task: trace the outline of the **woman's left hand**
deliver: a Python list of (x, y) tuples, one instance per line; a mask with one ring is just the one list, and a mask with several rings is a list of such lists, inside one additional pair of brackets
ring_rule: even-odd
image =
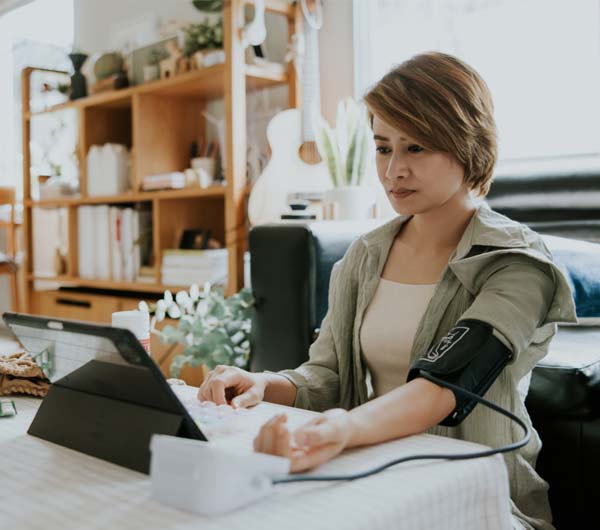
[(291, 472), (305, 471), (315, 467), (333, 458), (343, 451), (349, 443), (352, 431), (352, 424), (348, 411), (341, 409), (331, 409), (320, 415), (298, 429), (292, 435), (286, 427), (286, 414), (279, 414), (264, 424), (254, 441), (254, 451), (290, 458), (291, 462)]

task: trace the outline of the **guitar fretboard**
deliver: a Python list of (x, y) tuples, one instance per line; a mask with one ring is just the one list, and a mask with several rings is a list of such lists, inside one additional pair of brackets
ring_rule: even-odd
[(305, 55), (303, 65), (303, 91), (302, 122), (302, 142), (314, 141), (315, 137), (312, 124), (312, 110), (313, 106), (320, 110), (320, 85), (319, 68), (318, 45), (318, 32), (305, 19), (304, 21)]

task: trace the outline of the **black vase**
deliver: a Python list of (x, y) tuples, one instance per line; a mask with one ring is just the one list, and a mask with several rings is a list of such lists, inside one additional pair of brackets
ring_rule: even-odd
[(88, 56), (82, 53), (73, 53), (68, 55), (73, 65), (74, 72), (71, 78), (71, 88), (70, 99), (72, 100), (88, 96), (87, 95), (87, 86), (85, 77), (80, 70)]

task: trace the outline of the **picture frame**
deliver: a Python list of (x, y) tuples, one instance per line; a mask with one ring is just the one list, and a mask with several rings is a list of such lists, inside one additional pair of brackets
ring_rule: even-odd
[(144, 78), (143, 67), (149, 63), (152, 50), (156, 49), (167, 53), (167, 43), (173, 42), (179, 47), (179, 39), (178, 35), (173, 35), (171, 36), (135, 49), (130, 53), (129, 60), (130, 71), (129, 76), (132, 85), (138, 85), (144, 83)]

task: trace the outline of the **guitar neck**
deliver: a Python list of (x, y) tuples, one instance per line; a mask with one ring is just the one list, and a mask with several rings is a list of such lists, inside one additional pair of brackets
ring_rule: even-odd
[(312, 110), (314, 106), (320, 113), (320, 85), (319, 66), (318, 43), (318, 31), (314, 29), (305, 19), (304, 24), (305, 54), (303, 68), (303, 89), (302, 122), (302, 139), (303, 143), (315, 140), (312, 124)]

